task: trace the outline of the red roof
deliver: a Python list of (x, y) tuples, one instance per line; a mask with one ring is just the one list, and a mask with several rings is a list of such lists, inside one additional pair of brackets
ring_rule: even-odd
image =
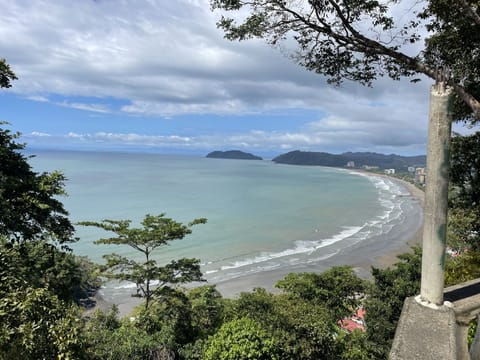
[(366, 311), (362, 308), (359, 308), (351, 318), (345, 318), (341, 320), (338, 321), (338, 325), (343, 329), (349, 332), (352, 332), (357, 329), (365, 333), (364, 319)]
[(349, 332), (352, 332), (357, 329), (363, 332), (365, 332), (365, 328), (364, 325), (359, 322), (355, 321), (351, 319), (343, 319), (338, 322), (338, 323), (341, 328)]

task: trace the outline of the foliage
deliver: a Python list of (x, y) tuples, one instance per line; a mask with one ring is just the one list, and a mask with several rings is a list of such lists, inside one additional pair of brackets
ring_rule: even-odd
[(177, 290), (166, 286), (161, 289), (161, 296), (156, 296), (154, 300), (150, 304), (148, 308), (142, 306), (136, 316), (136, 326), (144, 330), (149, 334), (161, 334), (162, 341), (162, 345), (173, 350), (195, 339), (192, 325), (191, 306), (189, 300), (183, 291)]
[(452, 139), (451, 175), (451, 183), (456, 189), (456, 194), (455, 204), (459, 203), (468, 207), (480, 207), (480, 159), (479, 155), (480, 151), (480, 132), (475, 132), (474, 134), (466, 136), (456, 135)]
[(276, 344), (274, 338), (260, 325), (252, 319), (246, 317), (233, 320), (224, 324), (220, 329), (210, 340), (205, 352), (205, 360), (233, 360), (254, 359), (261, 360), (280, 359), (278, 352), (278, 344)]
[[(147, 309), (151, 300), (156, 295), (160, 296), (163, 287), (169, 284), (178, 284), (203, 280), (198, 259), (189, 259), (185, 258), (174, 260), (163, 266), (159, 266), (152, 256), (153, 252), (158, 248), (167, 245), (170, 241), (182, 239), (192, 232), (191, 226), (206, 223), (206, 219), (197, 219), (186, 225), (165, 217), (163, 213), (156, 216), (147, 214), (141, 223), (142, 228), (130, 228), (131, 220), (104, 220), (100, 222), (79, 222), (80, 225), (97, 227), (116, 234), (114, 237), (98, 239), (95, 243), (100, 244), (126, 245), (143, 254), (145, 262), (138, 262), (114, 253), (103, 257), (108, 261), (104, 267), (107, 277), (115, 279), (134, 282), (137, 286), (136, 296), (145, 298), (145, 306)], [(160, 282), (156, 287), (152, 288), (152, 280)]]
[(338, 267), (321, 274), (305, 273), (288, 275), (285, 279), (278, 282), (276, 286), (283, 290), (282, 294), (274, 295), (261, 288), (254, 289), (252, 293), (242, 293), (237, 300), (232, 300), (225, 310), (225, 316), (227, 320), (239, 319), (247, 317), (253, 319), (265, 329), (274, 336), (275, 342), (281, 345), (281, 358), (294, 360), (311, 359), (326, 359), (339, 358), (344, 347), (338, 346), (335, 339), (339, 331), (337, 322), (346, 315), (353, 314), (362, 301), (358, 295), (364, 288), (364, 282), (355, 276), (351, 268), (345, 267)]
[(15, 74), (11, 69), (9, 65), (10, 64), (7, 64), (5, 59), (1, 58), (0, 59), (0, 88), (9, 88), (13, 85), (11, 85), (11, 81), (16, 80), (18, 79)]
[(367, 337), (370, 342), (375, 345), (371, 347), (374, 358), (379, 359), (386, 359), (388, 355), (395, 332), (396, 326), (402, 310), (405, 298), (411, 296), (418, 294), (420, 290), (421, 266), (421, 249), (418, 247), (413, 247), (413, 253), (407, 253), (397, 256), (401, 260), (396, 263), (394, 267), (385, 269), (372, 268), (373, 283), (367, 294), (365, 303), (367, 332)]
[[(421, 18), (428, 19), (427, 28), (431, 35), (427, 40), (423, 55), (425, 63), (433, 67), (442, 67), (448, 69), (448, 75), (451, 82), (461, 84), (465, 91), (472, 95), (477, 99), (480, 94), (479, 78), (480, 72), (480, 56), (477, 51), (480, 46), (480, 18), (478, 14), (478, 0), (463, 0), (454, 2), (446, 0), (429, 0), (423, 12), (419, 14)], [(478, 121), (478, 111), (476, 117), (472, 114), (472, 110), (462, 93), (462, 89), (458, 89), (454, 107), (455, 111), (454, 118), (474, 121)]]
[(92, 262), (85, 258), (78, 257), (68, 252), (60, 250), (48, 242), (36, 240), (26, 243), (18, 243), (0, 242), (0, 274), (7, 276), (7, 274), (15, 274), (17, 285), (5, 282), (0, 285), (0, 294), (9, 292), (12, 288), (26, 284), (34, 288), (44, 288), (65, 302), (77, 301), (88, 296), (89, 291), (96, 288), (100, 285), (95, 272), (96, 267)]
[(473, 250), (477, 252), (480, 250), (480, 162), (478, 154), (480, 153), (480, 132), (475, 133), (467, 136), (455, 135), (452, 139), (451, 174), (451, 187), (449, 203), (448, 243), (451, 247), (462, 252), (465, 250)]
[(216, 286), (208, 285), (207, 286), (197, 287), (188, 291), (187, 295), (191, 305), (191, 322), (192, 330), (196, 333), (197, 337), (203, 338), (214, 333), (221, 325), (223, 319), (224, 305), (221, 294), (219, 292), (215, 287)]
[(318, 304), (322, 304), (332, 311), (335, 318), (340, 319), (353, 313), (360, 304), (360, 299), (363, 294), (365, 289), (365, 285), (364, 281), (357, 277), (350, 266), (343, 266), (341, 267), (334, 267), (320, 274), (314, 273), (292, 273), (288, 275), (282, 280), (277, 282), (276, 287), (280, 288), (288, 295)]
[(450, 257), (446, 263), (445, 270), (445, 285), (448, 286), (457, 284), (477, 278), (480, 278), (480, 253), (477, 251), (467, 251), (456, 257)]
[[(86, 355), (89, 360), (145, 360), (168, 359), (174, 359), (173, 355), (171, 351), (162, 347), (162, 339), (156, 334), (149, 334), (144, 330), (129, 320), (122, 320), (119, 326), (115, 325), (110, 320), (109, 323), (103, 322), (105, 318), (99, 311), (88, 323), (84, 333), (88, 336), (87, 340)], [(107, 315), (107, 320), (112, 316)]]
[(18, 133), (12, 134), (9, 130), (0, 128), (0, 234), (5, 236), (12, 241), (49, 240), (55, 240), (62, 244), (68, 242), (74, 241), (73, 235), (74, 229), (67, 217), (68, 213), (61, 202), (56, 197), (65, 195), (64, 186), (65, 177), (59, 172), (45, 173), (39, 173), (34, 172), (28, 162), (28, 158), (22, 153), (24, 145), (17, 142)]
[(76, 309), (67, 305), (44, 288), (34, 288), (26, 286), (14, 289), (3, 295), (0, 300), (0, 358), (5, 359), (75, 359), (81, 358), (83, 344), (80, 336), (82, 324)]
[[(388, 76), (393, 79), (421, 74), (438, 81), (447, 81), (469, 108), (470, 113), (480, 114), (480, 103), (474, 87), (478, 88), (479, 79), (478, 44), (480, 23), (475, 3), (465, 1), (453, 2), (442, 0), (432, 0), (416, 4), (425, 6), (418, 13), (412, 10), (410, 21), (401, 16), (393, 17), (395, 2), (366, 1), (318, 0), (303, 2), (287, 0), (210, 0), (211, 7), (224, 13), (237, 12), (243, 16), (221, 17), (216, 25), (225, 31), (225, 37), (230, 40), (244, 40), (252, 38), (262, 38), (272, 45), (296, 43), (295, 49), (289, 50), (294, 59), (307, 69), (326, 76), (329, 82), (339, 84), (346, 78), (370, 86), (374, 80), (382, 76)], [(426, 29), (436, 32), (430, 38), (424, 51), (414, 57), (403, 51), (404, 46), (419, 42)]]
[(377, 358), (370, 349), (372, 345), (368, 340), (366, 333), (356, 330), (351, 333), (344, 332), (340, 333), (336, 340), (338, 353), (340, 354), (338, 358), (344, 360), (377, 360)]

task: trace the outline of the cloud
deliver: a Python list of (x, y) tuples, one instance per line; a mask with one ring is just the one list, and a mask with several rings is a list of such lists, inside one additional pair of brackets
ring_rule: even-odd
[[(226, 116), (273, 114), (281, 112), (311, 111), (313, 115), (308, 124), (289, 131), (256, 133), (247, 129), (230, 140), (233, 144), (287, 148), (333, 145), (350, 142), (366, 147), (399, 146), (417, 147), (425, 142), (428, 95), (428, 81), (418, 84), (381, 78), (371, 89), (349, 82), (338, 88), (326, 84), (323, 77), (305, 70), (260, 40), (236, 43), (223, 39), (223, 33), (214, 26), (219, 15), (210, 11), (208, 0), (153, 0), (139, 3), (133, 0), (117, 2), (103, 1), (64, 1), (20, 0), (3, 4), (0, 14), (0, 50), (19, 77), (11, 91), (35, 101), (49, 101), (54, 105), (103, 114), (175, 119), (179, 117), (212, 114)], [(223, 135), (221, 128), (211, 137), (221, 141)], [(60, 102), (48, 99), (63, 98)], [(213, 139), (203, 139), (200, 144)]]
[(101, 104), (90, 104), (74, 102), (73, 103), (66, 101), (62, 101), (64, 102), (57, 102), (54, 104), (64, 107), (66, 107), (79, 110), (84, 110), (92, 112), (101, 113), (109, 113), (110, 111), (108, 107), (108, 106)]
[[(140, 7), (134, 0), (121, 2), (91, 1), (74, 2), (60, 1), (52, 2), (36, 0), (9, 2), (3, 6), (0, 18), (0, 47), (19, 76), (14, 91), (30, 95), (53, 93), (64, 95), (111, 97), (130, 100), (132, 104), (120, 110), (156, 115), (162, 113), (161, 108), (167, 108), (170, 115), (183, 114), (191, 103), (202, 111), (225, 112), (224, 102), (236, 103), (235, 110), (250, 111), (259, 107), (272, 108), (293, 103), (317, 108), (324, 105), (315, 101), (315, 94), (326, 88), (323, 77), (307, 72), (259, 40), (233, 44), (223, 39), (223, 33), (214, 26), (218, 15), (210, 12), (208, 0), (198, 1), (178, 0), (174, 2), (156, 1), (143, 2)], [(341, 89), (329, 90), (329, 92), (362, 92), (354, 85), (350, 84)], [(376, 92), (369, 92), (369, 96), (375, 96)]]
[[(379, 135), (368, 128), (358, 127), (350, 130), (345, 119), (327, 118), (325, 120), (311, 123), (301, 130), (296, 132), (282, 131), (267, 131), (253, 130), (246, 132), (230, 134), (213, 134), (189, 136), (175, 135), (149, 135), (134, 133), (115, 133), (107, 132), (85, 133), (49, 134), (34, 132), (23, 136), (32, 145), (48, 145), (62, 143), (68, 143), (72, 145), (81, 145), (104, 144), (105, 146), (135, 149), (139, 148), (188, 150), (199, 153), (210, 151), (214, 149), (239, 149), (256, 151), (263, 154), (275, 154), (296, 149), (311, 151), (317, 151), (319, 147), (326, 151), (341, 153), (346, 149), (353, 151), (376, 151), (383, 152), (393, 149), (403, 149), (403, 153), (417, 154), (425, 152), (421, 141), (412, 144), (408, 135), (393, 137)], [(366, 143), (370, 144), (368, 149), (364, 147)]]

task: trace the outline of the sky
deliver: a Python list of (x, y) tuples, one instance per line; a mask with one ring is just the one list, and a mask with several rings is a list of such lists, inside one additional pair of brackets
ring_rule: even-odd
[(204, 154), (214, 150), (238, 149), (266, 156), (273, 156), (293, 150), (337, 152), (367, 151), (413, 155), (426, 153), (429, 80), (424, 78), (419, 84), (382, 78), (370, 88), (348, 81), (339, 87), (329, 85), (324, 77), (308, 71), (293, 62), (288, 56), (259, 39), (242, 42), (229, 42), (215, 25), (221, 14), (211, 11), (208, 0), (44, 0), (0, 0), (0, 58), (5, 58), (18, 77), (11, 89), (0, 89), (0, 120), (9, 122), (11, 131), (20, 131), (29, 148), (141, 151), (168, 153)]

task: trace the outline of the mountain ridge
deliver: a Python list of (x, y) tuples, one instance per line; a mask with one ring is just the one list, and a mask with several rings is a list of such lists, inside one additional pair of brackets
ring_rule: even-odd
[(426, 163), (426, 155), (404, 156), (393, 154), (383, 154), (372, 152), (347, 152), (340, 154), (333, 154), (325, 152), (315, 152), (295, 150), (278, 156), (272, 159), (273, 162), (281, 164), (302, 165), (312, 165), (334, 167), (346, 167), (350, 162), (350, 167), (358, 168), (363, 167), (377, 167), (381, 169), (394, 169), (397, 171), (407, 171), (409, 167), (425, 167)]

